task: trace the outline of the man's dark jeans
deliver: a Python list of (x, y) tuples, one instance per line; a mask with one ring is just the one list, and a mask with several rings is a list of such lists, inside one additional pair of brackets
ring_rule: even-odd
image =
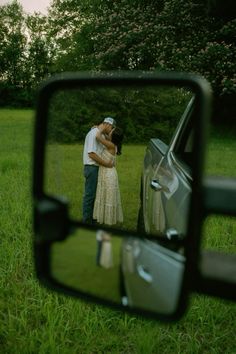
[(93, 216), (94, 200), (95, 202), (97, 184), (98, 176), (98, 166), (92, 165), (84, 165), (85, 188), (83, 200), (83, 221), (90, 224), (94, 223)]

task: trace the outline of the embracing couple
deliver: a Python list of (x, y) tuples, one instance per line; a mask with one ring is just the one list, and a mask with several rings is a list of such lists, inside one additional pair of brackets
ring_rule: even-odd
[(96, 223), (109, 225), (113, 225), (119, 222), (123, 222), (123, 216), (117, 172), (115, 167), (116, 155), (121, 155), (121, 146), (123, 138), (123, 133), (121, 129), (117, 127), (114, 119), (110, 117), (106, 117), (99, 125), (92, 128), (86, 136), (84, 145), (83, 158), (84, 167), (85, 187), (83, 201), (83, 221), (90, 224)]

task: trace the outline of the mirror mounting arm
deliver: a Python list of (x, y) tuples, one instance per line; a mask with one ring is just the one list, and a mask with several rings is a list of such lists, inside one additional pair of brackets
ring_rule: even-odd
[[(232, 254), (227, 254), (208, 250), (201, 253), (195, 287), (196, 292), (219, 297), (235, 301), (236, 295), (236, 276), (235, 271), (236, 255)], [(236, 214), (236, 181), (230, 178), (216, 177), (210, 177), (204, 178), (203, 187), (203, 204), (204, 218), (211, 214), (235, 216)]]
[(203, 251), (201, 255), (199, 267), (200, 272), (197, 277), (194, 290), (198, 293), (202, 293), (213, 296), (218, 296), (227, 299), (235, 301), (236, 295), (236, 289), (235, 285), (236, 281), (235, 265), (236, 261), (236, 255), (232, 254), (223, 254), (218, 252), (212, 251)]
[(218, 177), (207, 177), (204, 181), (203, 191), (204, 193), (204, 207), (206, 215), (215, 213), (216, 214), (232, 215), (236, 215), (236, 183), (235, 179), (226, 178)]

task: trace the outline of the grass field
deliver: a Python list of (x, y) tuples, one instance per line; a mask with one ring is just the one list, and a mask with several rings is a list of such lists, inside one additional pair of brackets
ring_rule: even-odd
[[(82, 220), (82, 201), (84, 185), (83, 166), (82, 158), (83, 148), (83, 144), (63, 145), (54, 144), (47, 146), (46, 160), (45, 187), (47, 192), (51, 194), (65, 196), (70, 202), (70, 215), (77, 220)], [(116, 158), (116, 165), (119, 181), (124, 219), (122, 227), (127, 229), (136, 230), (140, 195), (140, 179), (146, 145), (124, 145), (122, 149), (122, 154)]]
[[(52, 293), (41, 287), (35, 279), (32, 252), (31, 167), (33, 113), (29, 110), (0, 110), (0, 204), (1, 208), (0, 223), (0, 282), (1, 286), (0, 299), (0, 353), (144, 353), (187, 353), (236, 354), (235, 332), (236, 324), (236, 305), (222, 300), (192, 294), (190, 310), (180, 322), (172, 324), (163, 324), (122, 313)], [(223, 133), (213, 137), (209, 146), (207, 173), (217, 173), (228, 175), (236, 173), (236, 139), (223, 137)], [(235, 218), (211, 217), (206, 223), (204, 235), (204, 246), (232, 252), (236, 252), (235, 239)], [(135, 170), (129, 170), (129, 176), (133, 177)], [(129, 148), (124, 154), (124, 159), (128, 158)], [(143, 151), (141, 145), (137, 151), (137, 155)], [(133, 179), (127, 179), (126, 189), (130, 188), (128, 182)], [(77, 212), (76, 208), (72, 210), (75, 216)], [(59, 182), (59, 186), (64, 186), (64, 182)], [(124, 204), (130, 202), (125, 199)]]
[(96, 235), (94, 231), (79, 228), (75, 233), (71, 235), (63, 242), (55, 243), (52, 248), (52, 271), (54, 278), (66, 285), (81, 291), (95, 295), (105, 299), (112, 300), (119, 303), (121, 302), (119, 285), (120, 255), (121, 245), (122, 239), (113, 235), (110, 244), (112, 248), (112, 267), (108, 268), (100, 267), (96, 266), (96, 254), (97, 250)]

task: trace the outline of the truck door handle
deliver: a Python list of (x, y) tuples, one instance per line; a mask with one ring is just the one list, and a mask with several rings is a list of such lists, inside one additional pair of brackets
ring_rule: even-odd
[(152, 276), (149, 274), (150, 273), (146, 271), (142, 265), (139, 265), (137, 268), (138, 273), (140, 277), (141, 278), (146, 282), (150, 284), (151, 284), (153, 279), (152, 280)]
[(181, 238), (181, 237), (177, 230), (173, 228), (171, 228), (167, 230), (166, 232), (166, 236), (169, 240), (173, 241), (171, 240), (180, 240)]
[(151, 188), (155, 191), (161, 191), (163, 188), (159, 182), (157, 181), (159, 180), (153, 179), (150, 184)]

